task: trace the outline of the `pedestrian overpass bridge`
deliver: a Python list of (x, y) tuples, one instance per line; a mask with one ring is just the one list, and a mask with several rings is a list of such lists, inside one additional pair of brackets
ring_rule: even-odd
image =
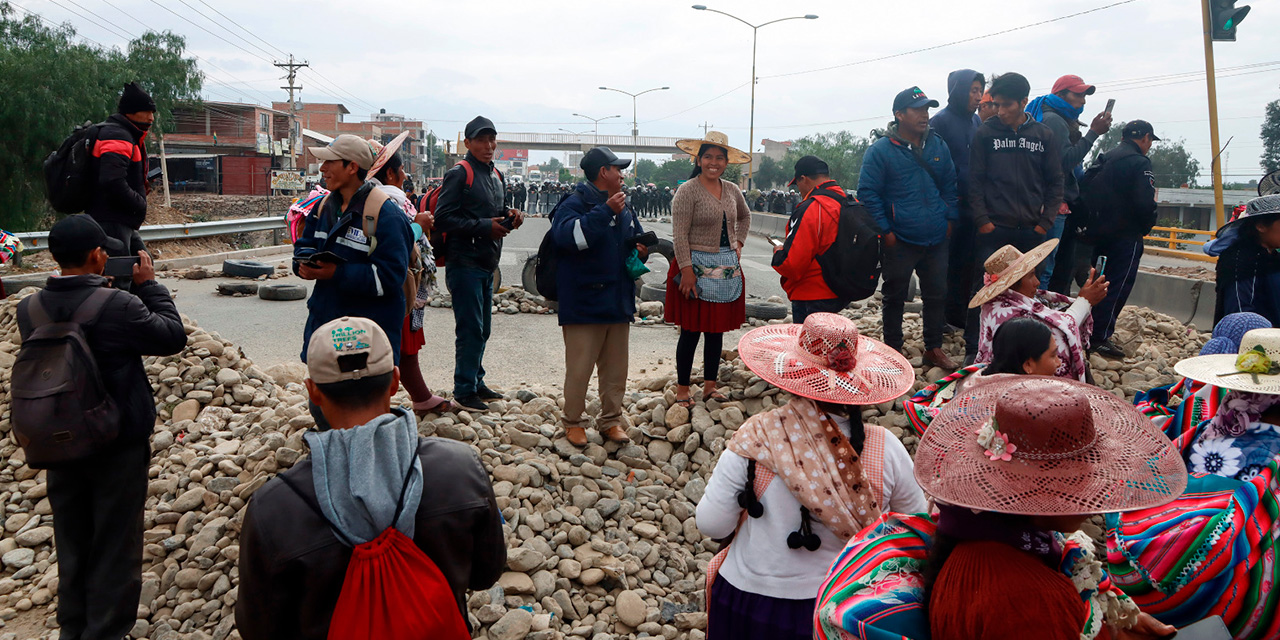
[(620, 155), (635, 153), (658, 154), (676, 154), (681, 152), (674, 143), (682, 138), (670, 137), (615, 135), (573, 134), (563, 133), (498, 133), (498, 142), (501, 146), (534, 150), (584, 152), (595, 146), (603, 145)]

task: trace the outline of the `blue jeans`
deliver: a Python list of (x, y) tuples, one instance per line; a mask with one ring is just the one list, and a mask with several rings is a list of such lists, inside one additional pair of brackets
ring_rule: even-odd
[[(1048, 289), (1050, 277), (1053, 272), (1057, 254), (1061, 245), (1055, 248), (1041, 264), (1037, 272), (1037, 277), (1042, 283), (1041, 288)], [(1048, 231), (1045, 240), (1054, 239), (1061, 239), (1069, 216), (1060, 214), (1056, 216), (1053, 226)]]
[(455, 324), (455, 353), (454, 396), (460, 398), (476, 395), (480, 389), (485, 388), (484, 379), (485, 373), (482, 362), (486, 345), (491, 333), (493, 272), (484, 269), (460, 267), (447, 267), (445, 273), (446, 285), (451, 295)]
[(806, 318), (811, 314), (820, 312), (833, 313), (838, 313), (848, 305), (849, 301), (838, 298), (831, 299), (796, 301), (791, 301), (793, 312), (793, 323), (798, 324), (803, 324)]

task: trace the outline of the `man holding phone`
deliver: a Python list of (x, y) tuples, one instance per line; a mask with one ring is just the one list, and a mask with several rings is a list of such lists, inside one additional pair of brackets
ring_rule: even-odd
[(1050, 94), (1031, 100), (1026, 109), (1033, 118), (1047, 126), (1058, 141), (1063, 174), (1063, 200), (1052, 228), (1048, 230), (1047, 238), (1060, 238), (1061, 242), (1038, 269), (1039, 280), (1048, 283), (1049, 289), (1069, 296), (1075, 265), (1075, 228), (1070, 219), (1071, 207), (1079, 208), (1080, 192), (1076, 174), (1097, 139), (1109, 131), (1113, 122), (1109, 110), (1102, 111), (1093, 118), (1088, 130), (1082, 134), (1080, 121), (1088, 96), (1095, 94), (1096, 87), (1086, 83), (1077, 75), (1064, 75), (1055, 82)]
[(494, 272), (499, 266), (503, 238), (523, 223), (524, 213), (504, 206), (505, 187), (501, 173), (494, 167), (493, 160), (497, 148), (495, 124), (487, 118), (479, 116), (466, 124), (464, 144), (468, 151), (464, 159), (445, 174), (435, 212), (435, 228), (445, 235), (445, 281), (452, 298), (452, 307), (455, 318), (455, 351), (454, 400), (463, 407), (477, 411), (488, 411), (487, 401), (504, 397), (486, 386), (482, 361), (491, 330), (491, 316)]
[(552, 213), (552, 236), (558, 252), (557, 285), (559, 296), (558, 316), (564, 338), (566, 371), (563, 421), (568, 441), (581, 448), (589, 443), (584, 424), (586, 392), (593, 370), (598, 372), (601, 413), (596, 426), (607, 439), (617, 442), (628, 442), (626, 419), (622, 410), (628, 369), (629, 331), (635, 312), (635, 277), (627, 266), (633, 250), (640, 261), (649, 253), (644, 238), (656, 243), (656, 236), (645, 234), (634, 211), (626, 206), (621, 173), (631, 162), (617, 157), (608, 147), (598, 146), (588, 151), (579, 162), (586, 178)]

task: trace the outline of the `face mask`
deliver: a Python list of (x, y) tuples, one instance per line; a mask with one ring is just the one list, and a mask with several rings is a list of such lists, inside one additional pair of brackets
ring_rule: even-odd
[(131, 121), (133, 125), (143, 132), (147, 132), (151, 127), (153, 123), (147, 122), (137, 122)]

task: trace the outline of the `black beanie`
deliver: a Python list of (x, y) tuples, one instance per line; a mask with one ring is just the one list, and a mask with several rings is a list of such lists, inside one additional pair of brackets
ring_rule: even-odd
[(147, 92), (138, 86), (136, 82), (132, 82), (125, 85), (118, 103), (118, 112), (124, 114), (129, 114), (139, 112), (153, 112), (157, 111), (155, 102)]

